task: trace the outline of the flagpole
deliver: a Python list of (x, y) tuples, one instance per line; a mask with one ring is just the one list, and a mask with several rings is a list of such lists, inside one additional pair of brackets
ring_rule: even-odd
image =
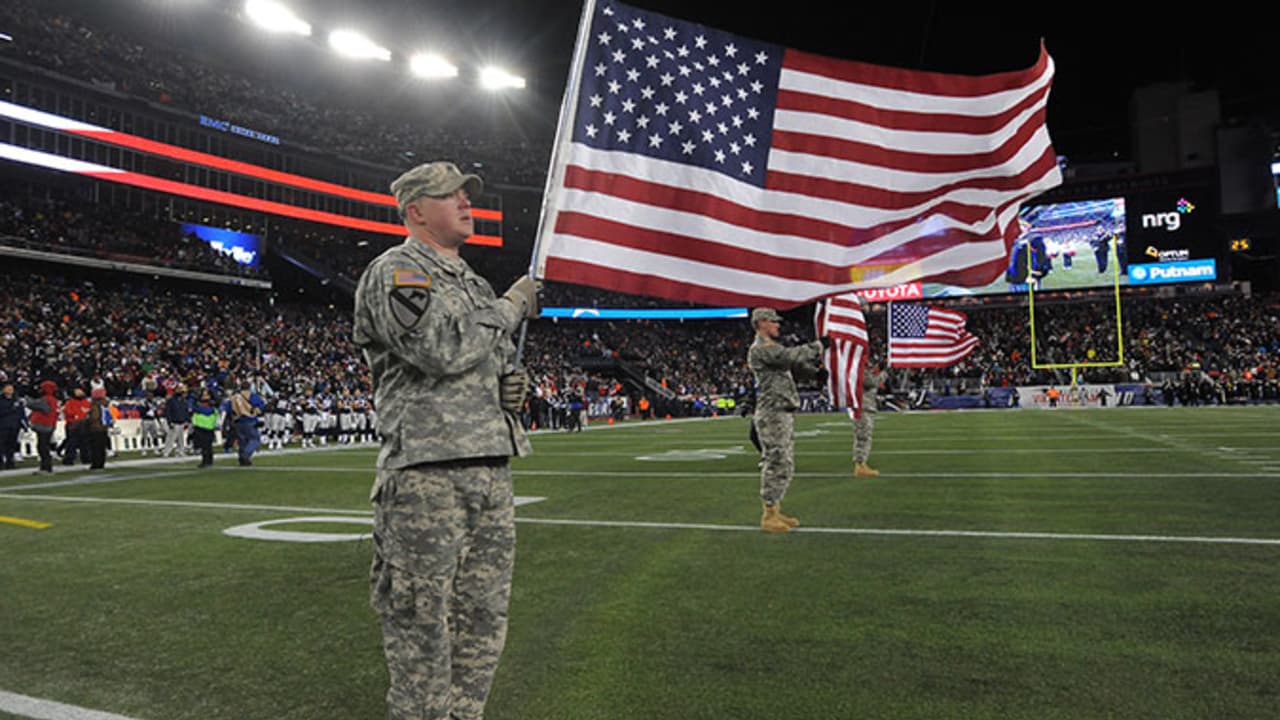
[(886, 369), (892, 367), (891, 361), (892, 355), (892, 345), (893, 341), (891, 321), (892, 321), (892, 300), (886, 301), (886, 332), (885, 365)]
[[(535, 279), (539, 277), (540, 252), (545, 229), (554, 227), (554, 209), (549, 210), (552, 206), (553, 188), (562, 187), (564, 168), (561, 159), (572, 139), (572, 119), (575, 114), (580, 90), (584, 59), (589, 41), (591, 25), (596, 0), (584, 0), (574, 52), (560, 109), (556, 133), (540, 210), (540, 217), (531, 256), (528, 275)], [(527, 332), (528, 318), (521, 325), (517, 346), (516, 365), (521, 361)]]

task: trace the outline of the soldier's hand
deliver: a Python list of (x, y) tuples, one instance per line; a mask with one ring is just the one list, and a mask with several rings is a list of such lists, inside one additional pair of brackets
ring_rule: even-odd
[(523, 369), (518, 369), (500, 377), (500, 405), (505, 411), (517, 413), (522, 409), (528, 393), (529, 379), (527, 371)]
[(524, 317), (532, 319), (538, 317), (539, 310), (537, 296), (541, 288), (541, 283), (526, 275), (515, 281), (505, 293), (503, 297), (519, 307)]

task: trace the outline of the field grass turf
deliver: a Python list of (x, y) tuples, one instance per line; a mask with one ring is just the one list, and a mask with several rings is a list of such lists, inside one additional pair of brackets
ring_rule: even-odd
[[(517, 496), (546, 498), (517, 508), (519, 540), (510, 633), (486, 716), (489, 720), (857, 718), (914, 719), (1275, 718), (1280, 701), (1280, 407), (881, 414), (871, 461), (884, 475), (855, 481), (850, 472), (851, 425), (844, 415), (801, 415), (797, 422), (797, 476), (783, 506), (803, 521), (802, 532), (772, 537), (759, 533), (758, 470), (744, 419), (633, 423), (583, 432), (536, 434), (535, 455), (515, 462)], [(221, 454), (213, 471), (195, 471), (194, 460), (37, 477), (25, 473), (0, 476), (0, 515), (53, 523), (45, 530), (0, 523), (0, 689), (146, 720), (380, 718), (386, 681), (376, 620), (366, 604), (370, 541), (299, 544), (228, 537), (222, 530), (246, 523), (314, 516), (367, 517), (374, 451), (362, 449), (259, 456), (250, 469)], [(271, 529), (349, 534), (366, 530), (358, 525), (310, 521)], [(78, 478), (94, 482), (29, 487)]]

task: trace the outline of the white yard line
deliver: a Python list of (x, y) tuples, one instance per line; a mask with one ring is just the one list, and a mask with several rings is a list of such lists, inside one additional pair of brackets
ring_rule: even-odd
[[(981, 531), (892, 529), (809, 527), (794, 528), (791, 533), (892, 536), (947, 537), (996, 539), (1024, 539), (1186, 543), (1211, 544), (1242, 544), (1280, 546), (1280, 539), (1189, 536), (1132, 535)], [(686, 529), (720, 531), (741, 531), (760, 532), (758, 526), (674, 523), (526, 518), (518, 518), (517, 522), (529, 524), (658, 529)]]
[[(1280, 546), (1280, 539), (1226, 537), (1027, 532), (814, 527), (804, 527), (791, 531), (796, 533), (883, 536), (950, 537), (962, 538), (1145, 542), (1207, 544), (1235, 544)], [(155, 506), (264, 511), (295, 513), (371, 516), (371, 512), (360, 510), (221, 503), (107, 498), (14, 495), (0, 495), (0, 499), (15, 499), (39, 501)], [(653, 529), (673, 529), (744, 532), (760, 532), (757, 525), (738, 525), (591, 520), (516, 517), (520, 524)], [(544, 498), (517, 498), (517, 505), (538, 501)]]
[(125, 716), (13, 693), (0, 690), (0, 711), (21, 717), (36, 720), (136, 720), (136, 719)]
[[(259, 505), (255, 504), (207, 502), (201, 501), (183, 501), (125, 498), (102, 498), (75, 496), (35, 495), (12, 495), (0, 493), (0, 499), (99, 504), (111, 504), (145, 506), (181, 507), (204, 509), (269, 511), (308, 513), (309, 514), (344, 514), (366, 516), (372, 516), (372, 510), (363, 510), (288, 506)], [(546, 497), (514, 496), (514, 502), (516, 506), (542, 501)]]
[[(1090, 472), (906, 472), (883, 473), (882, 481), (912, 478), (962, 479), (1031, 479), (1044, 478), (1119, 479), (1187, 479), (1234, 478), (1247, 479), (1280, 478), (1280, 465), (1264, 465), (1256, 472), (1124, 473)], [(759, 478), (759, 471), (712, 471), (700, 472), (695, 475), (677, 475), (658, 469), (651, 471), (612, 471), (534, 470), (513, 470), (514, 477), (590, 477), (613, 478), (657, 478), (677, 480)], [(69, 480), (10, 487), (0, 487), (0, 498), (10, 497), (4, 493), (49, 489), (61, 487), (110, 483), (128, 480), (180, 476), (188, 475), (187, 471), (168, 473), (138, 474), (123, 476), (91, 476)], [(255, 472), (297, 472), (339, 474), (364, 473), (366, 469), (302, 466), (284, 467), (255, 467)], [(793, 477), (803, 479), (850, 479), (851, 472), (829, 473), (796, 472)], [(15, 497), (52, 497), (46, 496), (24, 495)], [(238, 472), (233, 468), (228, 468), (226, 472)]]
[[(1125, 447), (1119, 448), (1046, 447), (1028, 448), (1011, 448), (1003, 446), (942, 449), (883, 450), (877, 447), (873, 452), (873, 457), (885, 455), (911, 456), (992, 454), (990, 453), (1049, 455), (1066, 454), (1076, 455), (1091, 454), (1157, 454), (1201, 453), (1205, 452), (1203, 448), (1158, 447), (1134, 448)], [(537, 450), (535, 457), (603, 457), (636, 456), (636, 449), (620, 450), (613, 452), (588, 451), (584, 452), (569, 448), (558, 450)], [(799, 450), (796, 454), (801, 458), (807, 456), (851, 455), (851, 450), (825, 451)]]
[(180, 476), (194, 474), (196, 470), (185, 470), (179, 471), (124, 475), (96, 474), (84, 475), (65, 480), (53, 480), (46, 482), (7, 487), (0, 487), (0, 491), (7, 492), (42, 489), (60, 487), (118, 482), (130, 480)]

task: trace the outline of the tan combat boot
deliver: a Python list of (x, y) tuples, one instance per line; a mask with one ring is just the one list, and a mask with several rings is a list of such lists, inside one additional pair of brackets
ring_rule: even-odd
[(855, 463), (855, 471), (854, 473), (855, 477), (875, 477), (879, 475), (879, 471), (872, 468), (864, 462)]
[(779, 505), (775, 504), (774, 505), (764, 504), (761, 522), (761, 531), (771, 533), (787, 533), (792, 528), (780, 517), (779, 510)]
[(800, 521), (794, 517), (786, 514), (782, 511), (780, 503), (778, 505), (778, 517), (791, 528), (795, 528), (800, 525)]

